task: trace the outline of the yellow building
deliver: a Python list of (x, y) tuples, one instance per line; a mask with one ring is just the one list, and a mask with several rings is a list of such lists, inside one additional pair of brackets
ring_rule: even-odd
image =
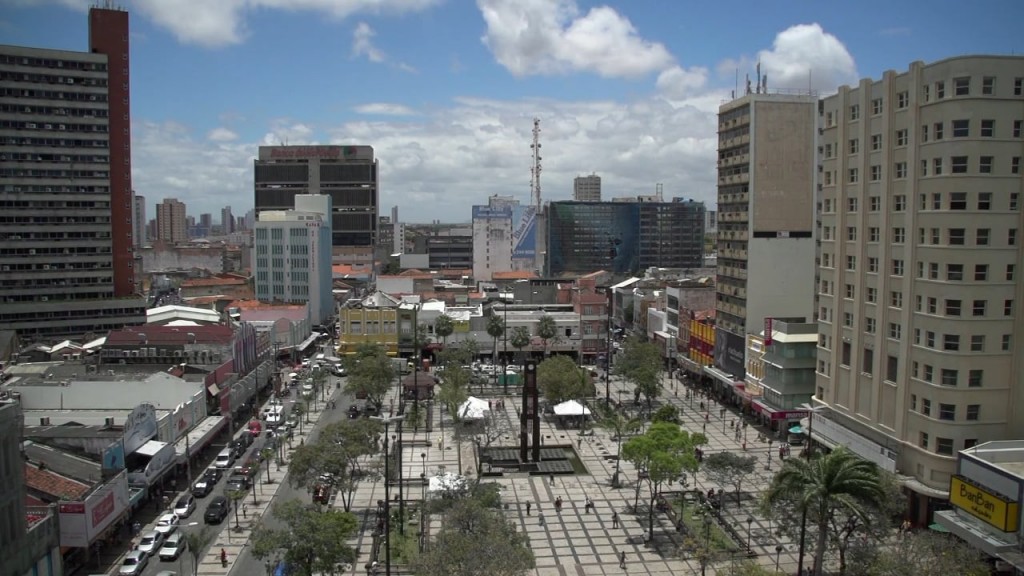
[(337, 355), (341, 356), (354, 354), (363, 344), (375, 344), (383, 347), (389, 356), (398, 356), (398, 307), (399, 301), (384, 293), (377, 292), (361, 300), (351, 301), (340, 306), (338, 312), (338, 342)]
[(696, 318), (690, 320), (690, 335), (689, 358), (701, 366), (708, 366), (713, 365), (714, 361), (715, 331), (715, 324), (705, 315), (698, 314)]

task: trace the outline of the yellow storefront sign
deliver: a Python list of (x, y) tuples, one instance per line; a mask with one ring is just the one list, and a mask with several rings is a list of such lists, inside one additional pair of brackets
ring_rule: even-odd
[(1002, 496), (990, 492), (966, 481), (961, 476), (952, 476), (950, 490), (950, 503), (1004, 532), (1017, 532), (1020, 514), (1019, 503)]

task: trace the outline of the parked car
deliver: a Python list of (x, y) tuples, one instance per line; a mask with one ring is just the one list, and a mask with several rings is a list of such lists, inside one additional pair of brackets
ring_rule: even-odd
[(223, 471), (220, 469), (215, 467), (211, 467), (204, 470), (203, 476), (210, 479), (211, 483), (215, 484), (220, 481), (223, 475)]
[(230, 504), (225, 496), (215, 496), (210, 502), (204, 514), (204, 522), (207, 524), (220, 524), (226, 517), (228, 513)]
[(245, 454), (247, 447), (244, 442), (239, 440), (234, 440), (229, 446), (232, 452), (232, 457), (236, 460), (240, 458)]
[(195, 510), (196, 506), (195, 497), (191, 494), (186, 493), (180, 497), (173, 508), (173, 512), (180, 518), (188, 518)]
[(137, 576), (143, 573), (148, 564), (148, 554), (139, 550), (133, 550), (126, 555), (118, 570), (118, 574), (122, 576)]
[(214, 467), (221, 469), (226, 469), (231, 468), (236, 458), (235, 457), (234, 451), (230, 446), (220, 451), (214, 461)]
[(348, 411), (348, 417), (352, 419), (358, 418), (361, 414), (359, 407), (355, 405), (351, 405)]
[(196, 498), (204, 498), (212, 492), (215, 484), (209, 477), (202, 477), (193, 485), (191, 493)]
[(165, 535), (166, 536), (176, 531), (180, 523), (180, 519), (178, 515), (174, 513), (168, 513), (161, 516), (158, 520), (155, 526), (155, 530)]
[(226, 486), (228, 490), (248, 490), (250, 486), (250, 478), (245, 475), (235, 473), (228, 478)]
[(161, 561), (172, 561), (177, 559), (183, 551), (187, 549), (187, 541), (183, 533), (179, 532), (169, 536), (165, 541), (161, 547), (158, 554)]
[(140, 539), (137, 550), (144, 553), (148, 556), (152, 556), (158, 551), (162, 544), (164, 539), (164, 534), (155, 530), (143, 533)]

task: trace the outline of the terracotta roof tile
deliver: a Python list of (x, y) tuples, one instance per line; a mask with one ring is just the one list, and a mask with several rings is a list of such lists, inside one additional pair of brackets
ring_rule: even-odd
[(219, 286), (228, 286), (247, 285), (247, 280), (243, 278), (233, 277), (228, 278), (218, 277), (212, 278), (199, 278), (184, 280), (181, 285), (182, 288)]
[(36, 466), (29, 464), (24, 466), (26, 486), (34, 490), (53, 497), (56, 499), (64, 499), (77, 500), (83, 497), (91, 488), (86, 484), (60, 475), (49, 470), (41, 470)]
[(508, 271), (500, 271), (492, 273), (492, 280), (530, 279), (538, 277), (533, 272), (526, 270), (510, 270)]

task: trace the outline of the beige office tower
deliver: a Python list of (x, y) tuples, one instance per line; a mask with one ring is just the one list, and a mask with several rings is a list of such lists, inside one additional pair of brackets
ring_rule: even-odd
[(573, 201), (588, 202), (601, 202), (601, 177), (594, 174), (586, 176), (578, 176), (574, 179), (573, 196)]
[(828, 407), (813, 422), (813, 436), (827, 444), (841, 444), (901, 475), (911, 497), (910, 514), (915, 522), (928, 522), (935, 505), (946, 501), (958, 451), (985, 441), (1024, 437), (1022, 356), (1021, 209), (1024, 102), (1024, 58), (1020, 57), (956, 57), (927, 65), (916, 61), (905, 73), (886, 72), (880, 81), (865, 80), (821, 101), (821, 239), (819, 278), (819, 339), (815, 399)]

